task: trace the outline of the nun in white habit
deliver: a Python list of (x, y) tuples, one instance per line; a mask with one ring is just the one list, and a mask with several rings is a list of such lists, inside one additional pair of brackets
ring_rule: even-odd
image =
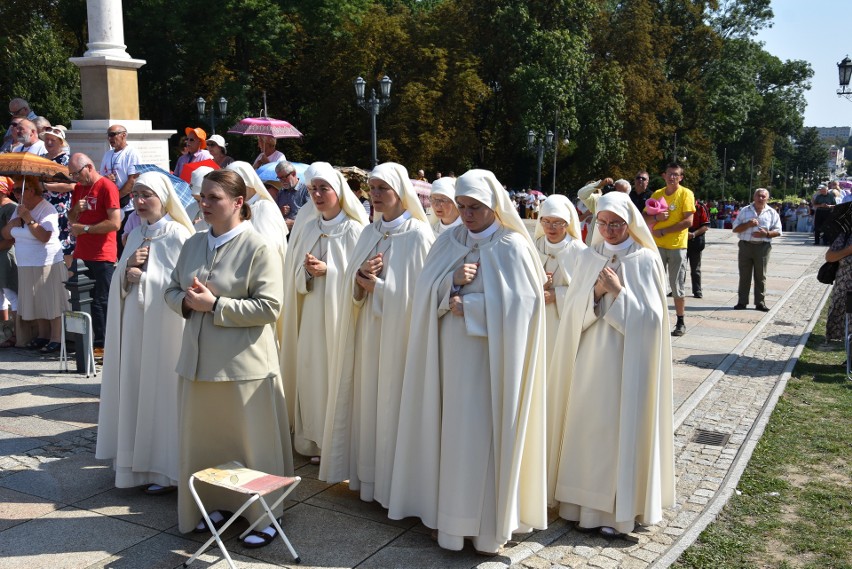
[(440, 547), (460, 551), (466, 538), (472, 539), (475, 549), (482, 554), (496, 554), (515, 532), (546, 528), (544, 273), (532, 240), (500, 182), (490, 171), (472, 169), (457, 179), (456, 200), (464, 225), (450, 230), (438, 238), (416, 285), (404, 380), (389, 517), (396, 520), (415, 515), (436, 532)]
[(256, 172), (249, 163), (242, 161), (234, 161), (225, 168), (237, 172), (244, 180), (247, 192), (247, 202), (252, 211), (251, 224), (255, 230), (277, 248), (281, 255), (282, 263), (286, 257), (288, 245), (287, 238), (288, 230), (279, 209), (260, 178)]
[(173, 490), (178, 480), (179, 451), (178, 442), (178, 377), (175, 371), (180, 351), (184, 320), (165, 305), (164, 294), (183, 244), (195, 231), (168, 178), (159, 172), (145, 172), (136, 179), (132, 192), (135, 207), (142, 224), (131, 232), (114, 272), (110, 288), (107, 330), (98, 424), (97, 459), (112, 459), (116, 475), (115, 484), (119, 489), (144, 485), (147, 493), (158, 494)]
[(577, 255), (587, 246), (582, 241), (578, 215), (574, 206), (566, 196), (555, 194), (543, 201), (535, 231), (534, 242), (546, 274), (545, 290), (546, 350), (546, 358), (548, 362), (552, 355), (562, 307), (574, 270), (574, 265)]
[(448, 229), (461, 225), (461, 221), (458, 210), (455, 203), (455, 187), (456, 179), (453, 177), (443, 177), (433, 181), (431, 190), (430, 201), (434, 215), (438, 218), (431, 226), (436, 237)]
[(186, 209), (188, 217), (194, 225), (196, 232), (205, 231), (209, 229), (209, 225), (204, 220), (200, 207), (200, 198), (202, 183), (205, 176), (215, 169), (207, 166), (201, 166), (193, 170), (191, 177), (191, 181), (190, 185), (192, 196), (194, 200)]
[(578, 523), (578, 528), (597, 529), (606, 537), (630, 533), (635, 523), (654, 524), (661, 520), (663, 509), (674, 505), (674, 483), (671, 347), (665, 289), (666, 279), (657, 249), (642, 216), (625, 193), (611, 192), (598, 199), (593, 244), (580, 254), (573, 280), (567, 294), (556, 342), (560, 347), (553, 355), (547, 381), (560, 385), (551, 404), (563, 409), (561, 429), (550, 439), (548, 483), (549, 497), (558, 502), (560, 517)]
[(365, 211), (347, 183), (345, 177), (327, 162), (315, 162), (309, 169), (310, 177), (306, 179), (312, 205), (295, 221), (284, 268), (284, 333), (281, 349), (282, 376), (288, 401), (293, 403), (294, 450), (300, 454), (313, 457), (321, 454), (328, 402), (330, 377), (339, 377), (342, 358), (339, 348), (342, 342), (341, 311), (351, 302), (352, 284), (344, 278), (349, 258), (368, 220)]
[(434, 239), (424, 210), (414, 190), (405, 167), (395, 163), (379, 164), (370, 174), (368, 182), (375, 215), (375, 222), (365, 227), (349, 261), (345, 277), (352, 287), (348, 311), (341, 320), (347, 331), (347, 337), (341, 348), (351, 361), (343, 361), (340, 376), (331, 388), (319, 478), (331, 483), (349, 479), (351, 489), (359, 491), (362, 501), (377, 501), (386, 508), (389, 500), (399, 414), (399, 405), (408, 336), (413, 288)]

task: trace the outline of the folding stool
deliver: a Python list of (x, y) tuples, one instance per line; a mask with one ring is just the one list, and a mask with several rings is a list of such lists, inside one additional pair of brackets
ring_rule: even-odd
[(68, 353), (66, 343), (66, 330), (70, 332), (82, 335), (83, 341), (77, 343), (76, 350), (83, 350), (84, 358), (86, 364), (85, 371), (86, 377), (97, 375), (97, 366), (94, 359), (93, 338), (93, 331), (91, 317), (88, 313), (77, 311), (63, 311), (61, 315), (61, 340), (60, 363), (60, 371), (68, 372)]
[[(189, 478), (189, 489), (212, 535), (183, 566), (187, 567), (215, 541), (232, 569), (236, 568), (221, 538), (221, 534), (253, 503), (259, 502), (265, 511), (240, 535), (240, 539), (244, 538), (268, 516), (278, 535), (280, 535), (293, 558), (295, 563), (302, 562), (272, 512), (300, 483), (301, 477), (281, 477), (246, 468), (239, 462), (233, 461), (228, 463), (196, 472)], [(195, 488), (196, 481), (205, 483), (247, 496), (246, 502), (217, 530), (211, 520)], [(283, 493), (270, 507), (263, 497), (281, 489), (286, 489)]]

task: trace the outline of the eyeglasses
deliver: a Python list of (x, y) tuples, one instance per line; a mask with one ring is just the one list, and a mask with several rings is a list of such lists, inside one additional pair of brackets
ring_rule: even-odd
[(186, 143), (196, 142), (199, 140), (197, 139), (191, 138), (187, 138), (186, 141)]
[(113, 132), (108, 130), (107, 135), (110, 138), (123, 134), (124, 134), (128, 131), (117, 131)]
[(449, 205), (453, 203), (452, 200), (444, 198), (434, 198), (434, 197), (430, 199), (430, 201), (433, 205), (445, 206)]
[(548, 227), (553, 229), (557, 229), (565, 227), (568, 225), (565, 221), (551, 222), (543, 220), (540, 220), (541, 225), (544, 227)]
[(76, 179), (80, 174), (83, 170), (87, 169), (91, 164), (84, 164), (78, 171), (74, 172), (70, 172), (69, 175), (72, 179)]
[(137, 200), (141, 199), (148, 200), (157, 197), (155, 193), (151, 192), (131, 192), (131, 197)]
[(19, 122), (14, 122), (10, 123), (10, 125), (11, 128), (15, 128), (19, 127), (21, 123)]
[(9, 114), (12, 116), (16, 116), (20, 114), (21, 114), (22, 111), (27, 110), (27, 107), (21, 107), (14, 111), (9, 111)]
[(61, 129), (54, 127), (47, 127), (42, 131), (45, 133), (54, 135), (62, 138), (64, 135), (63, 131)]
[(647, 181), (648, 179), (647, 177), (637, 176), (636, 175), (635, 180), (643, 181)]
[(607, 229), (611, 231), (618, 231), (623, 227), (627, 225), (627, 222), (619, 222), (607, 223), (607, 222), (599, 220), (595, 222), (598, 228), (602, 230)]

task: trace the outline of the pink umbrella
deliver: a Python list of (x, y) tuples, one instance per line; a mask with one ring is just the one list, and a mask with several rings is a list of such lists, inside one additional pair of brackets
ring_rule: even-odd
[(427, 182), (420, 180), (411, 179), (412, 184), (420, 200), (422, 206), (426, 209), (431, 207), (430, 197), (431, 191), (431, 184)]
[(233, 126), (228, 132), (230, 133), (247, 135), (252, 136), (271, 136), (275, 138), (301, 138), (303, 135), (297, 128), (287, 121), (266, 117), (243, 118), (239, 123)]

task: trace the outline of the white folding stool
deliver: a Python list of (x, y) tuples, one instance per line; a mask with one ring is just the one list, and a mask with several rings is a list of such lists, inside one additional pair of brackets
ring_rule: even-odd
[(85, 371), (86, 377), (97, 375), (97, 366), (94, 358), (93, 339), (93, 332), (91, 316), (87, 313), (78, 311), (63, 311), (61, 315), (61, 340), (60, 363), (60, 371), (68, 372), (68, 353), (66, 343), (66, 330), (70, 332), (82, 335), (82, 342), (77, 342), (76, 349), (83, 351), (85, 364)]
[[(183, 566), (187, 567), (196, 559), (215, 541), (225, 557), (231, 569), (236, 568), (220, 536), (253, 502), (259, 502), (265, 512), (260, 516), (240, 535), (240, 539), (244, 538), (267, 517), (283, 540), (293, 558), (295, 563), (301, 563), (300, 558), (291, 544), (272, 511), (296, 488), (301, 481), (300, 477), (281, 477), (246, 468), (239, 462), (234, 461), (196, 472), (189, 478), (189, 489), (202, 514), (204, 520), (212, 535)], [(242, 506), (217, 530), (211, 520), (195, 488), (195, 481), (202, 482), (248, 496)], [(270, 507), (263, 497), (281, 489), (286, 489), (283, 493)]]

